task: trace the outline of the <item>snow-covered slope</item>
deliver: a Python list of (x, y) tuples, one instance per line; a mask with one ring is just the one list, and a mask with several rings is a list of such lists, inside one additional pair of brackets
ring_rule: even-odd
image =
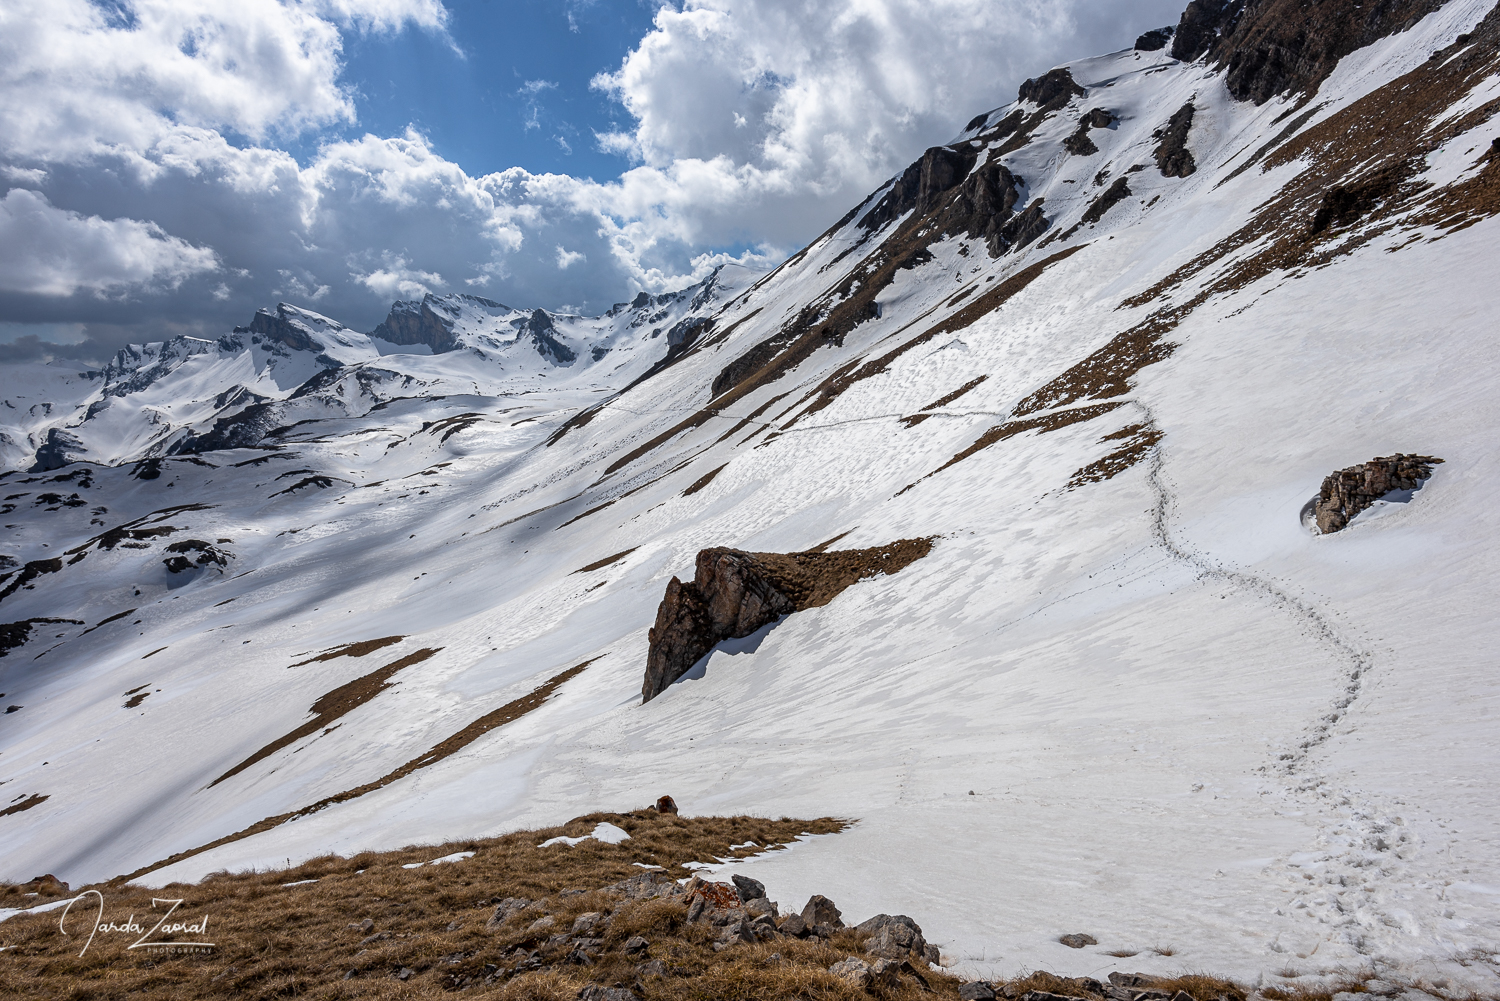
[[(548, 318), (579, 363), (605, 344), (627, 361), (595, 383), (536, 367), (507, 384), (420, 367), (460, 356), (500, 366), (537, 328), (505, 306), (448, 300), (418, 304), (453, 325), (384, 331), (436, 353), (353, 360), (316, 377), (225, 446), (113, 467), (84, 464), (3, 476), (7, 549), (18, 565), (0, 584), (11, 647), (1, 666), (0, 805), (2, 875), (90, 880), (140, 870), (153, 885), (229, 868), (546, 824), (598, 808), (634, 808), (668, 791), (686, 811), (859, 817), (853, 831), (742, 864), (784, 902), (824, 891), (855, 921), (885, 907), (910, 913), (962, 971), (1213, 970), (1270, 986), (1351, 968), (1495, 994), (1500, 943), (1500, 686), (1490, 662), (1497, 635), (1495, 390), (1500, 14), (1488, 0), (1392, 4), (1338, 22), (1360, 28), (1268, 84), (1238, 72), (1311, 6), (1193, 4), (1172, 50), (1116, 52), (1048, 74), (892, 181), (776, 272), (704, 308), (691, 332), (663, 322)], [(647, 634), (666, 585), (710, 545), (774, 552), (867, 546), (932, 536), (932, 555), (715, 651), (686, 679), (641, 705)], [(1399, 450), (1447, 460), (1409, 501), (1376, 506), (1336, 535), (1310, 534), (1298, 514), (1329, 472)], [(385, 370), (410, 383), (339, 409)], [(541, 688), (545, 703), (517, 717), (511, 703)], [(179, 371), (227, 354), (176, 352)], [(1099, 945), (1072, 951), (1057, 938), (1092, 933)]]

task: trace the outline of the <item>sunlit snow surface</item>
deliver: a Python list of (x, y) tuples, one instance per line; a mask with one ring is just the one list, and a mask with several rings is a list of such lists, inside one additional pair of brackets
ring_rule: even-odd
[[(1175, 355), (1141, 371), (1125, 406), (1097, 420), (1005, 440), (899, 494), (1007, 416), (1018, 400), (1146, 314), (1116, 306), (1221, 240), (1298, 169), (1252, 170), (1216, 187), (1288, 104), (1236, 105), (1204, 68), (1128, 52), (1074, 64), (1074, 75), (1123, 120), (1094, 158), (1044, 159), (1075, 122), (1058, 117), (1013, 162), (1062, 227), (1078, 219), (1102, 163), (1150, 162), (1151, 131), (1196, 94), (1192, 178), (1132, 173), (1133, 199), (1072, 242), (1090, 245), (980, 322), (914, 350), (767, 443), (766, 424), (837, 368), (906, 340), (898, 332), (968, 279), (1011, 274), (1057, 248), (992, 260), (945, 244), (881, 295), (882, 315), (780, 379), (609, 474), (608, 467), (705, 404), (712, 377), (859, 260), (831, 263), (858, 233), (850, 226), (726, 307), (718, 331), (760, 309), (727, 340), (611, 399), (665, 349), (648, 339), (629, 373), (552, 386), (538, 367), (523, 385), (433, 389), (297, 427), (276, 459), (251, 449), (203, 455), (215, 469), (168, 458), (157, 480), (99, 468), (84, 496), (110, 527), (175, 504), (209, 504), (169, 522), (234, 554), (227, 569), (168, 575), (160, 542), (98, 551), (4, 600), (3, 618), (122, 619), (99, 628), (44, 624), (0, 666), (4, 701), (24, 708), (0, 718), (0, 800), (47, 794), (44, 804), (0, 820), (1, 876), (102, 880), (377, 779), (574, 664), (593, 661), (542, 707), (384, 788), (149, 874), (150, 885), (315, 856), (491, 835), (673, 796), (685, 812), (858, 819), (853, 829), (737, 864), (786, 906), (826, 893), (853, 923), (880, 911), (910, 914), (962, 973), (1202, 970), (1245, 978), (1366, 966), (1493, 991), (1500, 940), (1500, 683), (1494, 674), (1497, 522), (1495, 220), (1388, 253), (1410, 235), (1396, 231), (1317, 271), (1271, 277), (1200, 307), (1173, 333)], [(803, 550), (847, 531), (838, 549), (935, 535), (932, 555), (711, 655), (702, 670), (642, 707), (646, 634), (670, 576), (689, 576), (698, 549)], [(1408, 503), (1386, 505), (1332, 537), (1309, 534), (1297, 514), (1328, 472), (1400, 450), (1448, 460)], [(1416, 65), (1478, 21), (1488, 4), (1456, 1), (1410, 31), (1348, 58), (1318, 94), (1330, 112)], [(393, 689), (210, 789), (215, 778), (302, 722), (322, 694), (427, 646), (442, 652), (395, 675)], [(20, 562), (49, 559), (100, 531), (88, 506), (47, 511), (27, 496), (7, 519), (9, 549)], [(1066, 490), (1072, 472), (1110, 451), (1102, 436), (1151, 416), (1165, 436), (1151, 458), (1109, 481)], [(407, 638), (376, 653), (291, 666), (335, 645), (396, 634)], [(989, 380), (915, 428), (897, 422), (983, 373)], [(296, 469), (338, 478), (333, 487), (282, 494)], [(609, 397), (590, 422), (547, 444), (568, 416)], [(468, 412), (482, 419), (444, 439), (433, 422)], [(1433, 155), (1431, 170), (1449, 180), (1473, 162)], [(720, 437), (777, 394), (791, 394), (725, 441)], [(1072, 951), (1057, 936), (1081, 930), (1100, 944)], [(401, 355), (407, 374), (452, 356)], [(626, 549), (627, 557), (589, 573), (576, 570)], [(700, 492), (683, 491), (717, 466), (726, 467)]]

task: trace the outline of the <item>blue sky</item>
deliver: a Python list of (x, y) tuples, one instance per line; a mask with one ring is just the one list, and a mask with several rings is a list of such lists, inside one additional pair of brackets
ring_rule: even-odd
[(1014, 101), (1017, 84), (1066, 60), (1128, 47), (1140, 31), (1176, 22), (1184, 0), (676, 0), (299, 0), (5, 0), (0, 23), (0, 362), (54, 358), (97, 366), (123, 344), (222, 333), (279, 300), (318, 311), (362, 331), (374, 328), (396, 299), (469, 292), (516, 305), (597, 313), (636, 294), (684, 288), (726, 260), (767, 269), (798, 249), (930, 146), (947, 141), (974, 115)]
[(629, 165), (622, 156), (600, 151), (593, 134), (631, 126), (623, 107), (590, 85), (596, 73), (613, 70), (648, 31), (658, 4), (632, 0), (569, 3), (556, 0), (449, 0), (448, 40), (433, 31), (409, 30), (394, 34), (353, 35), (345, 41), (345, 78), (357, 89), (358, 130), (390, 136), (412, 123), (429, 136), (436, 151), (476, 175), (518, 166), (535, 173), (562, 173), (602, 180), (615, 177)]

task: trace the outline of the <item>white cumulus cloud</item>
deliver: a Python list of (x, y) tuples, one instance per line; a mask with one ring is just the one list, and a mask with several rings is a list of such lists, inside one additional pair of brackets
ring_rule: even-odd
[(42, 195), (26, 189), (12, 189), (0, 202), (0, 290), (63, 297), (81, 289), (101, 293), (147, 285), (174, 287), (189, 275), (217, 269), (219, 260), (211, 249), (195, 246), (164, 232), (154, 223), (127, 218), (107, 220), (97, 216), (86, 216), (54, 206)]

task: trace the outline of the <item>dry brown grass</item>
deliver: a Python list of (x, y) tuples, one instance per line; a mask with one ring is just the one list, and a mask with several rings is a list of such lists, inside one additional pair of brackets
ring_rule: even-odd
[[(175, 935), (180, 942), (206, 938), (217, 946), (209, 953), (174, 955), (127, 949), (139, 935), (99, 933), (80, 957), (98, 906), (90, 896), (73, 907), (66, 936), (59, 931), (59, 912), (16, 917), (0, 925), (8, 997), (82, 1000), (126, 997), (162, 999), (313, 997), (318, 998), (419, 998), (463, 995), (516, 1001), (574, 998), (587, 982), (632, 988), (644, 1001), (789, 998), (845, 1000), (866, 996), (825, 971), (828, 966), (861, 950), (864, 934), (844, 929), (829, 940), (785, 938), (715, 951), (711, 925), (686, 923), (686, 907), (673, 897), (631, 902), (600, 889), (645, 871), (636, 862), (685, 876), (681, 863), (739, 857), (777, 849), (803, 832), (827, 834), (843, 830), (844, 821), (673, 816), (646, 811), (630, 814), (593, 814), (552, 829), (343, 858), (328, 855), (282, 871), (211, 874), (201, 882), (154, 889), (101, 883), (105, 922), (122, 923), (131, 915), (148, 929), (167, 908), (153, 908), (152, 899), (184, 899), (171, 920), (209, 921), (204, 935)], [(548, 913), (563, 932), (586, 910), (611, 915), (596, 963), (588, 966), (563, 965), (565, 948), (525, 931), (534, 919)], [(539, 848), (549, 837), (584, 835), (603, 820), (625, 828), (632, 838), (615, 847), (596, 841)], [(496, 930), (485, 927), (497, 901), (521, 896), (537, 903)], [(626, 956), (622, 945), (635, 934), (650, 940), (649, 959), (663, 962), (667, 974), (641, 973), (641, 958)], [(0, 884), (0, 906), (25, 907), (44, 900), (17, 884)], [(925, 991), (908, 975), (898, 987), (876, 994), (887, 1001), (913, 1001)], [(514, 973), (521, 945), (538, 951), (544, 969)], [(926, 979), (936, 993), (953, 998), (959, 981), (934, 970)], [(476, 853), (461, 862), (402, 868), (463, 850)], [(759, 847), (730, 850), (728, 846), (752, 841)], [(788, 911), (804, 902), (785, 901)]]

